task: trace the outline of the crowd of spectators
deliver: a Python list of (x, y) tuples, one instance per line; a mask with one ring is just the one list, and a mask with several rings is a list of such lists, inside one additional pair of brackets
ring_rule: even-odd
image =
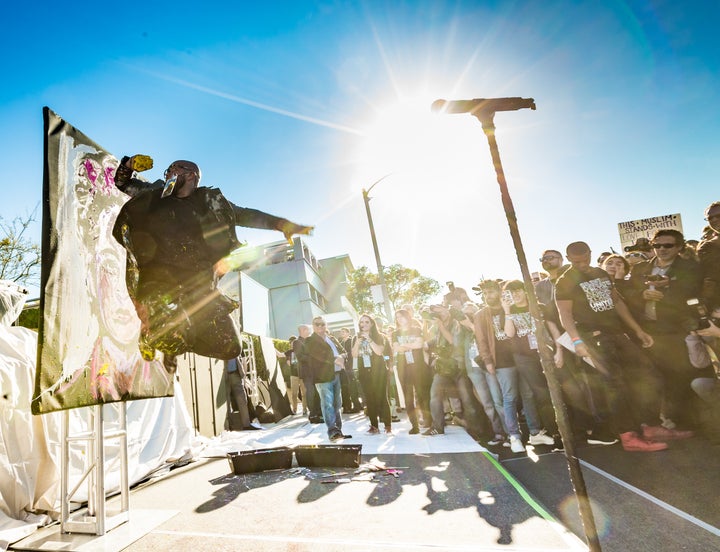
[[(619, 441), (626, 451), (652, 452), (668, 448), (667, 441), (692, 438), (698, 431), (717, 441), (720, 418), (720, 389), (716, 351), (720, 351), (720, 201), (706, 208), (707, 226), (700, 241), (688, 240), (676, 229), (662, 229), (619, 252), (603, 252), (592, 267), (592, 252), (586, 243), (576, 240), (560, 250), (546, 249), (539, 258), (543, 269), (533, 274), (531, 290), (521, 280), (486, 279), (476, 284), (474, 301), (465, 290), (450, 283), (441, 303), (422, 307), (417, 313), (410, 304), (398, 309), (390, 325), (368, 314), (361, 314), (358, 329), (342, 328), (340, 341), (324, 333), (324, 319), (314, 319), (313, 325), (324, 337), (312, 349), (303, 344), (310, 328), (303, 326), (300, 338), (293, 338), (291, 401), (293, 412), (307, 414), (312, 423), (334, 422), (343, 413), (363, 411), (368, 419), (367, 434), (393, 433), (392, 423), (403, 409), (410, 423), (409, 434), (430, 437), (444, 434), (447, 424), (461, 424), (473, 438), (490, 446), (507, 446), (515, 453), (525, 452), (527, 444), (563, 447), (543, 363), (551, 363), (577, 444), (613, 445)], [(336, 395), (326, 391), (327, 383), (312, 377), (321, 371), (325, 380), (337, 380)], [(340, 427), (327, 425), (330, 440), (345, 438)], [(535, 297), (538, 305), (537, 317), (531, 312)], [(310, 409), (318, 401), (322, 408)]]

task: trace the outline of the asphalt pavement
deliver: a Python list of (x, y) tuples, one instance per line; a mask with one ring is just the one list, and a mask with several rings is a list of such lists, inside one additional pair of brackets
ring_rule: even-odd
[[(229, 432), (209, 441), (192, 461), (156, 479), (134, 486), (130, 496), (131, 521), (101, 537), (60, 535), (52, 526), (37, 532), (33, 546), (19, 549), (164, 551), (207, 550), (281, 551), (388, 550), (587, 550), (564, 454), (549, 447), (534, 447), (529, 454), (513, 454), (503, 447), (484, 447), (472, 440), (460, 426), (448, 426), (446, 434), (430, 437), (408, 434), (409, 425), (405, 419), (393, 426), (393, 434), (366, 435), (367, 423), (362, 415), (344, 415), (344, 433), (354, 436), (339, 444), (362, 444), (361, 467), (300, 467), (295, 460), (289, 469), (237, 474), (227, 456), (228, 452), (329, 443), (324, 426), (311, 424), (297, 415), (259, 431)], [(619, 445), (577, 448), (604, 551), (681, 550), (720, 550), (720, 511), (717, 507), (719, 450), (699, 436), (689, 440), (672, 443), (669, 450), (652, 454), (624, 452)]]

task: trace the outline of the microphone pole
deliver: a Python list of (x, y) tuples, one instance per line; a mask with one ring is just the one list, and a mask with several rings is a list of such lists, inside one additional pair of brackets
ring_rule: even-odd
[(551, 345), (543, 330), (544, 320), (540, 312), (519, 231), (516, 214), (508, 189), (495, 136), (494, 116), (497, 111), (512, 111), (526, 108), (535, 109), (534, 99), (514, 97), (512, 98), (501, 98), (448, 101), (440, 99), (432, 103), (432, 110), (444, 113), (468, 113), (477, 118), (480, 122), (487, 138), (500, 190), (502, 202), (527, 294), (530, 314), (535, 321), (538, 346), (542, 366), (546, 377), (559, 431), (562, 438), (571, 481), (578, 503), (579, 511), (589, 549), (593, 552), (602, 552), (596, 526), (579, 461), (575, 453), (575, 445), (560, 385), (555, 374), (555, 367)]

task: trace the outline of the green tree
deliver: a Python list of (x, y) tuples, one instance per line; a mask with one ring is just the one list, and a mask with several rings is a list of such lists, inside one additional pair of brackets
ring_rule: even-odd
[[(33, 214), (25, 217), (17, 217), (9, 222), (0, 216), (0, 280), (8, 280), (24, 286), (34, 285), (39, 282), (39, 271), (41, 263), (41, 251), (39, 245), (31, 242), (26, 234), (34, 218)], [(25, 308), (21, 313), (17, 322), (18, 325), (37, 330), (39, 323), (39, 309), (36, 305), (34, 308)]]
[[(399, 264), (383, 267), (383, 273), (390, 301), (394, 309), (398, 309), (405, 304), (411, 304), (417, 310), (430, 299), (440, 292), (440, 284), (433, 279), (423, 276), (415, 269), (405, 267)], [(372, 296), (371, 288), (379, 283), (378, 275), (372, 272), (365, 266), (360, 266), (350, 274), (347, 295), (348, 299), (358, 312), (366, 312), (375, 316), (384, 316), (382, 304), (374, 304)]]
[(24, 218), (19, 216), (9, 222), (0, 216), (0, 279), (12, 281), (16, 283), (26, 285), (37, 284), (41, 260), (41, 253), (40, 246), (29, 239), (26, 234), (30, 225), (35, 220), (33, 215), (29, 215)]
[(372, 298), (371, 287), (378, 284), (378, 277), (376, 273), (371, 273), (366, 266), (360, 266), (350, 274), (346, 296), (358, 313), (367, 313), (376, 316), (382, 312), (382, 306), (374, 303)]

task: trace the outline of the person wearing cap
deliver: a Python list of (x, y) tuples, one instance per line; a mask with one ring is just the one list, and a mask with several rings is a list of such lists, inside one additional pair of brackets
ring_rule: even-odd
[(625, 254), (625, 258), (631, 266), (639, 263), (644, 262), (652, 258), (651, 254), (641, 251), (632, 251)]
[(573, 242), (567, 246), (566, 255), (572, 266), (557, 281), (556, 301), (562, 325), (572, 340), (577, 355), (591, 360), (597, 375), (603, 381), (608, 403), (607, 423), (611, 431), (619, 435), (625, 451), (651, 452), (667, 449), (666, 439), (685, 438), (684, 433), (659, 426), (662, 392), (662, 377), (643, 352), (626, 333), (631, 330), (644, 348), (653, 346), (653, 340), (636, 321), (605, 271), (591, 266), (591, 250), (585, 242)]
[[(478, 285), (482, 292), (486, 306), (478, 311), (473, 318), (474, 331), (479, 354), (478, 364), (488, 374), (486, 380), (493, 394), (496, 409), (499, 410), (504, 429), (509, 438), (509, 447), (513, 453), (521, 453), (526, 451), (522, 438), (518, 417), (518, 403), (522, 400), (522, 406), (530, 432), (539, 435), (542, 428), (533, 397), (531, 388), (518, 375), (513, 353), (513, 341), (511, 336), (513, 324), (510, 314), (511, 301), (507, 298), (501, 300), (501, 289), (498, 281), (486, 280)], [(495, 385), (499, 388), (500, 396), (498, 401)], [(547, 436), (543, 434), (537, 440), (544, 441)], [(549, 439), (551, 445), (555, 440)], [(502, 436), (496, 435), (495, 440)]]
[(455, 396), (459, 398), (462, 415), (459, 419), (469, 434), (478, 440), (483, 432), (482, 421), (475, 407), (472, 383), (468, 376), (466, 362), (467, 340), (472, 337), (473, 325), (467, 315), (451, 301), (450, 306), (443, 304), (429, 306), (431, 321), (428, 336), (428, 347), (431, 354), (431, 366), (434, 372), (430, 392), (430, 407), (433, 426), (421, 434), (428, 437), (445, 433), (445, 400)]
[[(504, 286), (504, 291), (510, 293), (512, 299), (507, 316), (512, 322), (506, 330), (512, 344), (514, 363), (518, 378), (522, 379), (532, 392), (532, 396), (522, 403), (528, 402), (533, 405), (538, 417), (535, 422), (539, 427), (531, 428), (529, 421), (530, 437), (530, 444), (536, 445), (540, 444), (553, 445), (555, 441), (552, 435), (558, 435), (558, 430), (548, 388), (540, 358), (538, 332), (545, 331), (548, 337), (559, 338), (560, 332), (556, 325), (546, 318), (545, 326), (536, 327), (535, 320), (530, 313), (528, 298), (524, 283), (519, 280), (510, 280)], [(562, 351), (555, 361), (562, 367)]]
[(141, 323), (140, 349), (146, 361), (154, 358), (156, 349), (164, 353), (166, 368), (172, 372), (176, 355), (189, 352), (224, 360), (233, 359), (241, 354), (238, 331), (230, 314), (239, 305), (218, 290), (217, 282), (230, 268), (226, 257), (241, 245), (236, 235), (235, 226), (280, 230), (288, 239), (295, 234), (308, 234), (313, 229), (257, 210), (239, 207), (228, 201), (218, 189), (200, 186), (201, 172), (197, 164), (186, 160), (175, 161), (169, 165), (162, 180), (147, 182), (135, 177), (135, 172), (152, 169), (153, 161), (149, 156), (135, 155), (123, 158), (115, 173), (115, 183), (118, 189), (131, 197), (120, 210), (113, 229), (113, 236), (126, 250), (126, 285)]
[(646, 261), (652, 258), (653, 252), (648, 238), (637, 238), (634, 244), (624, 247), (625, 257), (630, 264), (631, 265)]

